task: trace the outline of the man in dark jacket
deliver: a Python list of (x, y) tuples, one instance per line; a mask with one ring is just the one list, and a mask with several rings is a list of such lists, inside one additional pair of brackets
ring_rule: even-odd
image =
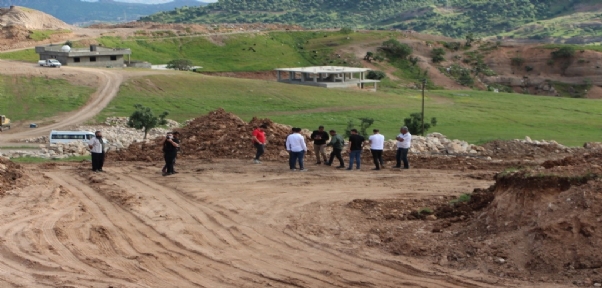
[(174, 141), (172, 133), (168, 133), (166, 137), (162, 142), (165, 162), (166, 169), (167, 168), (165, 173), (163, 173), (163, 176), (166, 176), (174, 174), (174, 166), (173, 168), (174, 161), (176, 157), (177, 151), (178, 146), (179, 148), (179, 144)]
[(335, 157), (339, 160), (340, 164), (340, 165), (335, 168), (337, 168), (342, 169), (340, 168), (345, 168), (343, 159), (341, 153), (344, 146), (344, 140), (341, 136), (337, 134), (335, 130), (330, 130), (331, 140), (327, 145), (328, 146), (332, 146), (333, 150), (331, 154), (330, 155), (330, 161), (327, 162), (326, 165), (331, 166), (333, 161)]
[(318, 130), (313, 131), (313, 132), (310, 137), (314, 142), (313, 141), (314, 147), (314, 151), (316, 156), (317, 164), (321, 164), (321, 155), (325, 163), (328, 163), (327, 158), (325, 150), (327, 141), (329, 140), (329, 136), (327, 132), (324, 130), (324, 126), (319, 126)]

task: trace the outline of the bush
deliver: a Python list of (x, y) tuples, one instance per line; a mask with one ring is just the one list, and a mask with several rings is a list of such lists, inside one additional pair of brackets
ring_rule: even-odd
[(386, 78), (386, 76), (385, 72), (376, 70), (372, 70), (368, 72), (366, 76), (367, 79), (377, 80), (381, 80), (385, 78)]
[(167, 67), (168, 69), (172, 69), (184, 71), (187, 71), (191, 69), (193, 65), (192, 66), (192, 61), (191, 61), (187, 59), (176, 59), (169, 62), (168, 61)]
[(407, 58), (408, 56), (412, 54), (413, 50), (409, 45), (400, 43), (400, 42), (395, 39), (391, 39), (382, 43), (382, 46), (378, 49), (386, 53), (387, 56), (392, 59), (400, 58), (403, 59)]
[(471, 194), (462, 194), (461, 196), (456, 199), (452, 200), (450, 203), (455, 205), (456, 204), (467, 202), (469, 202), (471, 198)]
[(525, 68), (526, 72), (530, 72), (533, 71), (534, 68), (531, 66), (525, 66)]
[(464, 86), (472, 86), (474, 83), (474, 79), (471, 77), (469, 72), (467, 71), (463, 71), (458, 80), (459, 83)]
[(515, 58), (511, 58), (511, 64), (514, 66), (519, 66), (519, 67), (523, 65), (525, 61), (525, 59), (521, 57), (513, 57)]
[(430, 123), (426, 122), (424, 124), (424, 133), (422, 130), (422, 113), (412, 113), (409, 118), (405, 118), (404, 121), (404, 126), (408, 127), (408, 129), (411, 134), (418, 135), (425, 135), (428, 130), (432, 127), (436, 126), (437, 124), (437, 120), (435, 117), (431, 118)]
[(446, 52), (445, 51), (443, 48), (436, 48), (431, 51), (431, 54), (433, 63), (437, 63), (441, 62), (445, 60), (444, 56)]
[(571, 46), (565, 46), (551, 53), (552, 57), (552, 58), (556, 59), (561, 58), (571, 58), (575, 53), (575, 48)]
[(446, 48), (452, 51), (457, 51), (461, 48), (462, 44), (459, 42), (446, 42), (442, 45)]
[(343, 34), (350, 34), (354, 32), (353, 29), (352, 29), (348, 27), (344, 27), (342, 28), (341, 28), (339, 32)]

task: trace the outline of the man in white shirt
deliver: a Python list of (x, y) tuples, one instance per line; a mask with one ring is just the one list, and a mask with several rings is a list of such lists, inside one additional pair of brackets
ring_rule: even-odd
[(408, 132), (408, 128), (405, 126), (400, 129), (401, 134), (399, 134), (396, 138), (398, 142), (397, 143), (396, 166), (393, 168), (401, 168), (401, 161), (404, 164), (403, 169), (409, 169), (408, 152), (411, 147), (412, 135)]
[(105, 154), (104, 143), (102, 137), (102, 131), (95, 131), (95, 137), (89, 140), (88, 145), (90, 149), (91, 154), (92, 166), (92, 170), (95, 172), (103, 172), (102, 168), (104, 164)]
[(371, 151), (376, 168), (372, 169), (373, 170), (380, 170), (380, 167), (384, 165), (383, 164), (382, 156), (384, 148), (384, 143), (385, 139), (383, 135), (379, 133), (379, 129), (375, 129), (373, 130), (374, 134), (369, 137), (369, 141), (371, 146)]
[(302, 128), (293, 128), (293, 134), (290, 134), (287, 138), (286, 144), (286, 148), (289, 153), (289, 164), (291, 171), (296, 171), (296, 162), (299, 162), (300, 171), (308, 171), (304, 167), (304, 161), (303, 163), (305, 153), (307, 152), (307, 148), (304, 137), (300, 133)]

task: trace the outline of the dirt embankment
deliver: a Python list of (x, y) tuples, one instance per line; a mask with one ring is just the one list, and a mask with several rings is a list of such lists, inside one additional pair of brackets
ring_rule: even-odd
[(0, 196), (4, 195), (5, 192), (16, 188), (25, 185), (23, 182), (26, 177), (24, 173), (24, 169), (19, 165), (12, 162), (4, 158), (0, 158)]
[(514, 172), (505, 172), (497, 175), (495, 184), (488, 189), (477, 189), (469, 196), (393, 200), (368, 200), (358, 199), (348, 203), (348, 209), (359, 210), (376, 222), (364, 228), (370, 236), (368, 244), (397, 255), (415, 256), (428, 259), (437, 265), (459, 269), (475, 269), (497, 276), (537, 282), (553, 282), (588, 287), (595, 283), (602, 283), (602, 251), (599, 247), (602, 234), (602, 150), (545, 162), (541, 165)]

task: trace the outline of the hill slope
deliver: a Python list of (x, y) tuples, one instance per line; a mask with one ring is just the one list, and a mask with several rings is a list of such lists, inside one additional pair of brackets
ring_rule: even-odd
[(195, 0), (176, 0), (172, 2), (161, 4), (146, 4), (118, 2), (110, 0), (101, 0), (97, 2), (86, 2), (78, 0), (0, 0), (0, 7), (7, 7), (11, 5), (22, 6), (42, 11), (52, 15), (70, 24), (83, 24), (93, 22), (121, 22), (134, 19), (162, 11), (171, 10), (177, 7), (191, 6), (197, 6), (206, 4)]
[(170, 12), (164, 12), (142, 18), (141, 21), (207, 23), (244, 22), (257, 22), (297, 24), (310, 28), (342, 27), (361, 28), (389, 28), (408, 29), (454, 37), (463, 37), (468, 33), (474, 33), (480, 36), (486, 36), (514, 30), (524, 24), (577, 12), (577, 7), (585, 5), (593, 9), (601, 10), (596, 1), (586, 0), (508, 0), (502, 1), (464, 0), (343, 0), (336, 1), (320, 0), (259, 0), (255, 1), (235, 0), (221, 0), (206, 6), (177, 9)]

